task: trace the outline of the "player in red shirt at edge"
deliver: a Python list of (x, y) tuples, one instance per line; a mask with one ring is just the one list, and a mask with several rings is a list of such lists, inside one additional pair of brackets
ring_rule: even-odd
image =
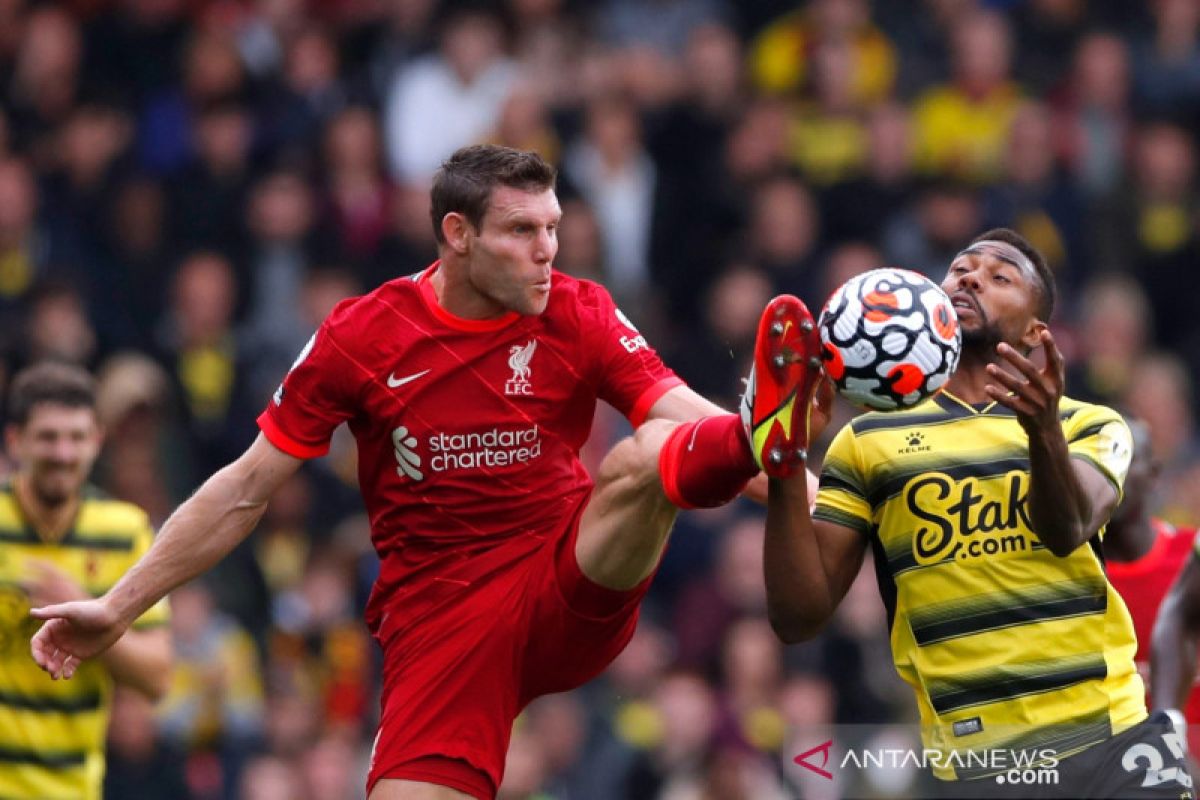
[[(677, 507), (713, 507), (735, 498), (766, 462), (772, 476), (803, 469), (803, 440), (792, 438), (785, 409), (798, 391), (811, 397), (814, 387), (801, 363), (820, 351), (810, 313), (794, 300), (777, 298), (765, 311), (741, 416), (727, 413), (688, 389), (664, 364), (600, 286), (553, 271), (560, 207), (554, 191), (555, 171), (537, 155), (489, 145), (457, 150), (438, 172), (430, 196), (440, 259), (425, 270), (338, 305), (302, 352), (258, 421), (262, 432), (241, 457), (212, 476), (164, 525), (150, 551), (108, 594), (96, 600), (38, 608), (34, 616), (47, 620), (30, 645), (37, 662), (55, 677), (70, 677), (81, 659), (98, 654), (159, 597), (214, 565), (253, 529), (273, 491), (307, 459), (323, 455), (335, 426), (345, 421), (358, 441), (359, 479), (382, 567), (366, 611), (366, 623), (384, 651), (382, 710), (367, 783), (371, 799), (495, 797), (513, 720), (538, 695), (570, 689), (597, 675), (623, 648), (634, 631), (639, 604), (664, 549)], [(637, 430), (604, 457), (594, 485), (578, 459), (599, 397), (625, 413)]]
[(1195, 541), (1195, 530), (1176, 527), (1151, 515), (1151, 501), (1161, 466), (1154, 455), (1148, 426), (1142, 420), (1127, 418), (1133, 442), (1133, 454), (1125, 483), (1123, 500), (1107, 526), (1103, 547), (1109, 581), (1122, 596), (1131, 614), (1138, 642), (1135, 660), (1149, 693), (1149, 706), (1169, 711), (1178, 726), (1181, 722), (1177, 709), (1182, 708), (1184, 717), (1193, 724), (1188, 736), (1189, 750), (1194, 754), (1200, 751), (1200, 727), (1193, 726), (1200, 718), (1200, 690), (1191, 677), (1195, 673), (1194, 658), (1187, 682), (1178, 693), (1173, 683), (1167, 692), (1162, 683), (1151, 678), (1151, 641), (1159, 608), (1193, 548)]

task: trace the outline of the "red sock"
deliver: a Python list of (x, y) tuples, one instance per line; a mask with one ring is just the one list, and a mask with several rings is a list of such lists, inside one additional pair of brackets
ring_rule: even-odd
[(738, 414), (728, 414), (680, 424), (669, 436), (660, 453), (659, 463), (661, 479), (667, 498), (681, 508), (709, 508), (723, 505), (736, 497), (759, 471), (755, 463)]

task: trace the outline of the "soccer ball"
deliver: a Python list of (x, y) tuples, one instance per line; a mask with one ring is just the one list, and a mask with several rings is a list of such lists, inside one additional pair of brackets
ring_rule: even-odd
[(945, 385), (957, 366), (961, 349), (961, 332), (955, 310), (945, 292), (925, 276), (909, 270), (882, 267), (856, 276), (837, 289), (826, 303), (818, 321), (824, 369), (844, 398), (853, 403), (883, 412), (909, 408), (935, 394)]

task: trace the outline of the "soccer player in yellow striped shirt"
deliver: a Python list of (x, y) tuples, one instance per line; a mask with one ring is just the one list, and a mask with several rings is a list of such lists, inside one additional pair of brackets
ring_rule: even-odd
[(38, 798), (42, 800), (99, 800), (106, 761), (103, 748), (114, 682), (157, 700), (167, 689), (172, 654), (165, 603), (155, 606), (101, 658), (82, 666), (74, 681), (54, 681), (33, 661), (28, 642), (41, 623), (30, 616), (29, 607), (90, 597), (106, 592), (151, 544), (152, 532), (145, 513), (133, 505), (105, 497), (85, 484), (103, 440), (95, 412), (94, 384), (89, 373), (77, 367), (46, 363), (28, 368), (15, 377), (9, 397), (5, 443), (17, 471), (0, 486), (0, 798)]
[[(788, 642), (810, 638), (828, 621), (871, 549), (879, 587), (888, 614), (894, 666), (915, 692), (931, 769), (948, 795), (982, 797), (1068, 796), (1073, 797), (1193, 797), (1180, 742), (1165, 715), (1147, 716), (1142, 682), (1134, 666), (1135, 636), (1128, 610), (1106, 578), (1102, 547), (1103, 529), (1119, 500), (1132, 449), (1128, 428), (1115, 411), (1063, 397), (1064, 363), (1047, 326), (1056, 298), (1053, 277), (1038, 251), (1012, 230), (997, 229), (980, 236), (955, 257), (942, 284), (957, 310), (964, 338), (960, 365), (943, 393), (907, 411), (860, 415), (838, 433), (823, 465), (818, 496), (810, 515), (805, 471), (770, 485), (765, 556), (769, 610), (775, 630)], [(1032, 755), (1056, 771), (1057, 784), (1033, 787), (1005, 781), (1005, 769)], [(1040, 347), (1044, 367), (1029, 359)]]

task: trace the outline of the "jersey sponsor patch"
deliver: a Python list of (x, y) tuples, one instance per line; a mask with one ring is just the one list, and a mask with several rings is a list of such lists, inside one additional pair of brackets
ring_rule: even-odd
[(1125, 475), (1132, 457), (1133, 445), (1130, 431), (1126, 425), (1117, 421), (1112, 421), (1103, 426), (1097, 435), (1097, 454), (1102, 463), (1116, 475)]

